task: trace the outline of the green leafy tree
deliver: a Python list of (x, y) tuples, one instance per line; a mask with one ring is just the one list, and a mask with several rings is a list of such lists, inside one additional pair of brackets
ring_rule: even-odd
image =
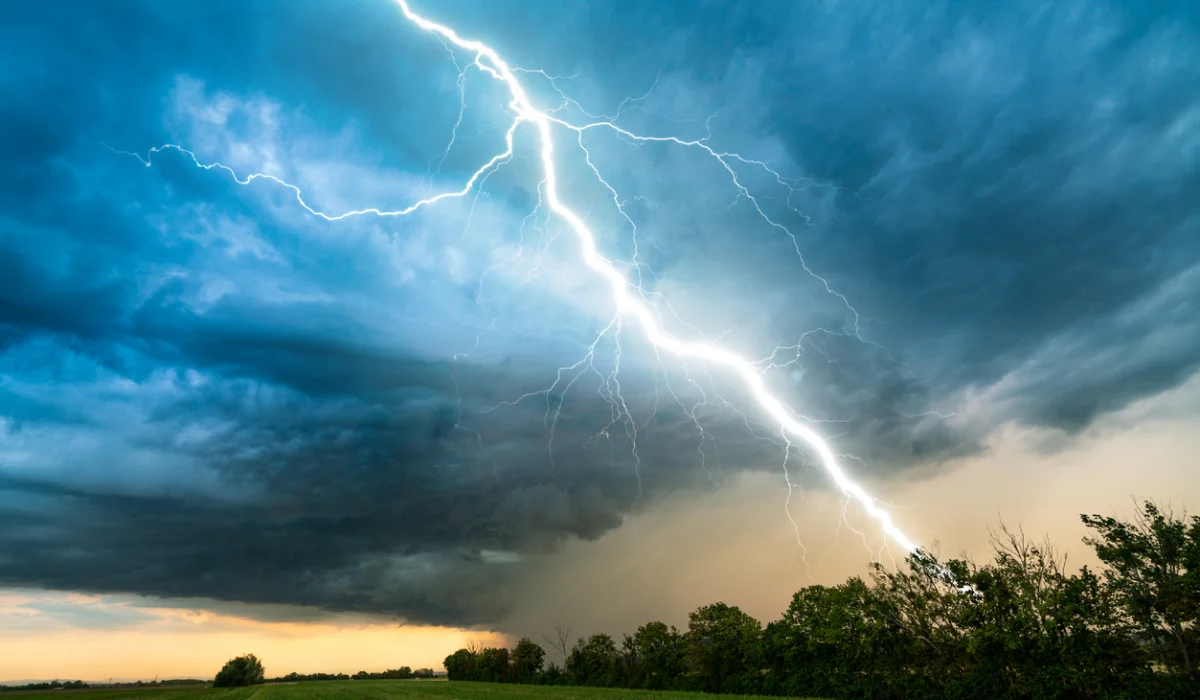
[(467, 681), (476, 680), (476, 652), (472, 649), (463, 648), (446, 657), (443, 663), (447, 671), (447, 679), (451, 681)]
[(543, 668), (545, 653), (544, 648), (527, 638), (521, 638), (512, 652), (512, 663), (514, 680), (519, 683), (533, 683)]
[(475, 661), (475, 680), (496, 683), (507, 682), (512, 679), (512, 669), (509, 650), (505, 648), (484, 648), (477, 653)]
[(578, 641), (566, 660), (566, 670), (570, 675), (574, 683), (581, 685), (608, 687), (616, 685), (617, 679), (617, 663), (618, 653), (616, 645), (612, 637), (606, 634), (597, 634)]
[(783, 618), (769, 625), (763, 636), (764, 691), (783, 694), (852, 697), (886, 697), (893, 675), (902, 672), (905, 643), (893, 610), (887, 609), (886, 599), (856, 576), (840, 586), (810, 586), (796, 593)]
[(254, 654), (247, 654), (229, 660), (215, 676), (213, 687), (233, 687), (259, 684), (264, 682), (265, 674), (263, 665)]
[(1140, 513), (1131, 523), (1097, 515), (1082, 515), (1082, 520), (1096, 535), (1085, 540), (1107, 566), (1106, 581), (1117, 594), (1124, 610), (1146, 648), (1150, 650), (1156, 663), (1173, 672), (1200, 681), (1200, 539), (1200, 518), (1174, 515), (1151, 502), (1144, 502)]
[(689, 615), (689, 628), (686, 636), (688, 657), (693, 671), (697, 672), (700, 689), (706, 692), (748, 694), (757, 692), (760, 686), (759, 639), (762, 630), (759, 622), (736, 607), (720, 602), (697, 609)]
[(563, 685), (567, 683), (569, 679), (561, 667), (554, 663), (550, 663), (542, 673), (538, 674), (536, 682), (542, 685)]
[(1145, 670), (1123, 621), (1116, 598), (1086, 566), (1075, 574), (1066, 574), (1065, 562), (1048, 543), (1036, 544), (1002, 527), (993, 537), (993, 561), (980, 565), (954, 560), (943, 563), (924, 553), (908, 558), (908, 571), (889, 573), (876, 566), (874, 597), (880, 600), (874, 608), (863, 600), (864, 618), (896, 622), (897, 629), (875, 629), (875, 635), (884, 645), (875, 655), (885, 662), (858, 669), (861, 678), (882, 674), (889, 678), (889, 692), (899, 693), (901, 689), (961, 697), (1103, 697), (1130, 687)]
[(632, 637), (626, 637), (626, 653), (630, 667), (627, 683), (632, 687), (656, 690), (665, 690), (679, 687), (686, 668), (686, 645), (682, 636), (674, 627), (668, 627), (664, 622), (654, 621), (640, 626)]
[(928, 694), (935, 688), (945, 688), (960, 684), (968, 666), (968, 631), (963, 619), (966, 608), (974, 604), (975, 598), (969, 584), (974, 569), (969, 562), (958, 560), (942, 562), (928, 553), (918, 552), (906, 558), (907, 569), (889, 573), (878, 565), (872, 566), (873, 594), (878, 606), (871, 609), (894, 624), (892, 659), (899, 669), (893, 676), (894, 681)]
[(1122, 622), (1116, 599), (1086, 567), (1076, 574), (1066, 574), (1066, 559), (1056, 554), (1050, 543), (1032, 543), (1020, 532), (1013, 533), (1003, 527), (993, 537), (993, 561), (975, 570), (970, 582), (976, 594), (963, 611), (969, 634), (973, 686), (985, 685), (1018, 697), (1096, 697), (1110, 694), (1127, 685), (1133, 676), (1144, 668)]

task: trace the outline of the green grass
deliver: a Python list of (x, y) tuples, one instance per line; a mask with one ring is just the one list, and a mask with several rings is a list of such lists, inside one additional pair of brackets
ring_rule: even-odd
[(616, 700), (620, 698), (634, 698), (642, 700), (716, 700), (721, 697), (694, 693), (594, 688), (534, 686), (461, 682), (380, 680), (376, 681), (317, 681), (292, 684), (272, 684), (243, 688), (224, 689), (199, 687), (165, 688), (133, 688), (113, 690), (58, 691), (33, 693), (15, 692), (2, 694), (3, 699), (54, 700), (413, 700), (480, 700), (493, 698), (511, 700)]

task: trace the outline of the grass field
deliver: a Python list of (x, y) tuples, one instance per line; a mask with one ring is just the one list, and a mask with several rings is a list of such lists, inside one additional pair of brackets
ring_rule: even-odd
[(715, 697), (697, 693), (663, 692), (617, 689), (509, 685), (463, 682), (382, 680), (378, 681), (317, 681), (292, 684), (272, 684), (242, 688), (224, 689), (200, 687), (166, 688), (133, 688), (114, 690), (59, 691), (31, 693), (13, 692), (0, 694), (4, 700), (27, 698), (31, 700), (46, 700), (49, 695), (56, 700), (251, 700), (452, 700), (481, 700), (493, 698), (512, 700), (615, 700), (619, 698), (638, 698), (646, 700), (711, 700)]

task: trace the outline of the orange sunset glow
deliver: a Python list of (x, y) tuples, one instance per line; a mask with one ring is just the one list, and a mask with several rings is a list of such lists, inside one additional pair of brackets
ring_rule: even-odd
[[(211, 677), (213, 670), (235, 654), (252, 651), (261, 657), (272, 675), (291, 673), (379, 671), (402, 666), (442, 669), (442, 659), (449, 653), (468, 644), (491, 645), (507, 643), (507, 638), (500, 634), (439, 627), (407, 626), (345, 615), (328, 621), (266, 622), (190, 608), (137, 607), (110, 597), (21, 591), (0, 592), (0, 617), (7, 633), (0, 635), (0, 677), (6, 679), (31, 678), (76, 678), (88, 680)], [(76, 619), (95, 614), (107, 621), (106, 626), (84, 627), (67, 625), (63, 613)], [(134, 617), (136, 621), (122, 622), (124, 616)]]

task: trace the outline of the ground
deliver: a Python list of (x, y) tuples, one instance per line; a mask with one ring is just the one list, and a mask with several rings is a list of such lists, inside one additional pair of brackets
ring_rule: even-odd
[(6, 700), (14, 700), (27, 697), (31, 700), (46, 700), (45, 695), (52, 695), (57, 700), (250, 700), (394, 700), (479, 700), (495, 698), (509, 700), (616, 700), (620, 698), (638, 698), (646, 700), (695, 700), (714, 697), (697, 693), (667, 692), (598, 688), (509, 685), (466, 682), (381, 680), (377, 681), (320, 681), (291, 684), (272, 684), (240, 688), (215, 688), (195, 686), (169, 688), (129, 688), (113, 690), (58, 691), (34, 693), (16, 692), (0, 694)]

